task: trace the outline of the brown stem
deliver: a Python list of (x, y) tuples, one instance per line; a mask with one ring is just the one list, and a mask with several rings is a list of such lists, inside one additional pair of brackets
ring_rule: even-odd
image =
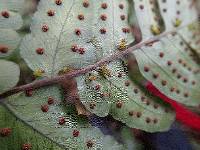
[[(53, 78), (47, 78), (40, 80), (38, 80), (28, 84), (16, 87), (13, 88), (1, 94), (0, 95), (0, 102), (4, 101), (2, 99), (9, 96), (19, 92), (22, 91), (24, 91), (28, 89), (36, 89), (42, 87), (60, 83), (61, 82), (64, 80), (72, 78), (79, 76), (96, 69), (98, 67), (104, 64), (108, 64), (108, 63), (117, 59), (119, 59), (133, 51), (138, 49), (142, 47), (143, 46), (150, 44), (150, 45), (161, 38), (171, 33), (176, 32), (179, 28), (176, 29), (172, 31), (166, 32), (165, 32), (157, 36), (153, 37), (148, 40), (135, 45), (123, 51), (118, 51), (112, 55), (109, 56), (102, 59), (96, 63), (92, 65), (88, 65), (87, 67), (77, 70), (74, 71), (64, 75), (52, 77)], [(184, 27), (180, 27), (182, 28)]]

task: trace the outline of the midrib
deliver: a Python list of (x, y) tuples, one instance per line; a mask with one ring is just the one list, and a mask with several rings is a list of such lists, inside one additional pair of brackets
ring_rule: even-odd
[(72, 4), (69, 10), (66, 15), (66, 17), (63, 23), (62, 27), (60, 31), (58, 40), (55, 50), (53, 57), (53, 61), (52, 65), (51, 76), (53, 76), (54, 75), (55, 67), (56, 60), (57, 54), (59, 50), (59, 46), (61, 39), (62, 33), (64, 29), (66, 23), (68, 19), (69, 15), (70, 14), (72, 9), (74, 5), (75, 0), (73, 0)]

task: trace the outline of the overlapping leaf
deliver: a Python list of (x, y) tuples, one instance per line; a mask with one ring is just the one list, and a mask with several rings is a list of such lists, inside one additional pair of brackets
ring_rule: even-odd
[(22, 122), (21, 120), (17, 119), (16, 118), (11, 112), (4, 107), (5, 106), (0, 105), (0, 130), (4, 128), (4, 129), (7, 128), (11, 129), (11, 134), (6, 137), (0, 136), (0, 141), (1, 149), (3, 150), (7, 150), (14, 149), (18, 150), (22, 149), (23, 144), (30, 144), (32, 148), (30, 149), (32, 150), (36, 150), (40, 149), (45, 150), (55, 149), (58, 150), (62, 150), (62, 148), (61, 148), (51, 141), (38, 133), (27, 125)]
[[(161, 39), (161, 42), (156, 43), (150, 47), (143, 47), (139, 50), (134, 53), (138, 61), (141, 73), (149, 80), (161, 91), (171, 98), (182, 103), (192, 106), (199, 105), (199, 79), (195, 73), (195, 69), (199, 67), (193, 63), (187, 55), (186, 55), (171, 42), (169, 41), (168, 37)], [(148, 68), (148, 72), (147, 69), (145, 69)]]
[[(49, 87), (38, 90), (34, 91), (32, 97), (27, 97), (24, 93), (20, 93), (12, 96), (5, 102), (6, 106), (19, 118), (25, 122), (36, 130), (43, 135), (47, 137), (64, 148), (69, 149), (83, 150), (86, 149), (119, 149), (121, 150), (126, 148), (116, 142), (112, 137), (108, 136), (104, 136), (98, 128), (93, 127), (88, 123), (87, 119), (77, 115), (75, 110), (73, 106), (66, 105), (62, 100), (62, 96), (58, 87)], [(42, 109), (45, 104), (48, 108), (47, 112), (44, 112), (44, 109)], [(64, 123), (62, 123), (59, 120), (64, 118)], [(50, 98), (54, 102), (52, 103), (48, 102)]]
[(195, 23), (188, 25), (190, 26), (187, 26), (179, 31), (178, 32), (178, 33), (187, 43), (193, 50), (197, 52), (197, 55), (198, 53), (200, 57), (200, 31), (199, 33), (200, 29), (200, 25), (199, 22), (193, 22)]
[(165, 25), (165, 31), (170, 31), (176, 28), (177, 27), (181, 27), (181, 28), (178, 32), (180, 36), (184, 39), (191, 48), (198, 51), (199, 47), (199, 24), (197, 20), (198, 20), (198, 14), (196, 6), (197, 5), (195, 1), (189, 0), (176, 1), (168, 0), (169, 1), (158, 0), (159, 4), (160, 11), (164, 21)]
[[(91, 1), (73, 0), (71, 1), (62, 1), (62, 4), (58, 5), (53, 1), (41, 1), (38, 7), (38, 10), (34, 16), (31, 28), (32, 33), (25, 38), (21, 46), (21, 54), (32, 70), (41, 69), (45, 71), (45, 75), (49, 76), (57, 74), (63, 67), (78, 68), (92, 64), (104, 57), (110, 55), (113, 51), (117, 49), (120, 43), (124, 38), (125, 42), (120, 45), (127, 45), (134, 41), (129, 29), (127, 19), (128, 3), (126, 0), (120, 1), (110, 1), (112, 0), (105, 1), (101, 0), (96, 2)], [(44, 53), (43, 55), (39, 55), (35, 52), (39, 48), (43, 49)], [(123, 8), (118, 8), (121, 3)], [(50, 11), (54, 16), (49, 16)], [(48, 28), (46, 33), (44, 28)]]
[[(110, 55), (116, 50), (124, 50), (128, 44), (135, 41), (130, 32), (130, 28), (127, 21), (129, 4), (126, 0), (121, 1), (103, 0), (92, 2), (94, 1), (71, 0), (73, 1), (62, 1), (62, 4), (57, 4), (53, 1), (41, 1), (39, 5), (38, 10), (33, 19), (33, 23), (31, 29), (33, 32), (24, 39), (21, 47), (21, 54), (32, 70), (36, 70), (40, 69), (44, 71), (44, 76), (51, 76), (56, 74), (65, 67), (66, 70), (81, 68), (94, 63), (106, 56)], [(134, 94), (134, 89), (137, 87), (129, 81), (128, 76), (124, 71), (120, 61), (116, 61), (108, 66), (101, 66), (95, 71), (83, 76), (77, 78), (77, 81), (80, 99), (85, 106), (92, 112), (100, 116), (105, 116), (110, 114), (115, 118), (125, 123), (131, 127), (139, 128), (151, 132), (165, 130), (169, 127), (174, 117), (173, 113), (165, 113), (165, 107), (161, 105), (159, 106), (152, 101), (151, 102), (139, 94)], [(120, 102), (124, 104), (121, 109), (116, 107)], [(119, 74), (122, 73), (122, 78), (118, 77)], [(38, 49), (43, 52), (38, 54), (38, 53)], [(52, 15), (48, 15), (50, 11)], [(137, 89), (139, 93), (141, 91)]]
[(195, 3), (193, 0), (183, 0), (179, 1), (173, 0), (158, 0), (160, 11), (164, 21), (165, 25), (165, 27), (166, 31), (170, 31), (176, 27), (182, 26), (186, 26), (194, 21), (196, 21), (198, 17), (197, 11), (195, 7), (196, 4)]
[(1, 9), (5, 9), (15, 12), (20, 12), (22, 9), (24, 5), (24, 0), (1, 0), (1, 8), (0, 6)]
[(16, 85), (19, 79), (20, 72), (19, 68), (16, 64), (9, 61), (4, 60), (0, 60), (0, 71), (1, 69), (0, 78), (0, 93), (2, 93)]
[(0, 6), (0, 14), (1, 12), (0, 19), (0, 33), (1, 31), (0, 40), (0, 57), (4, 57), (9, 55), (15, 49), (16, 49), (20, 41), (20, 38), (18, 34), (15, 30), (17, 30), (21, 28), (23, 22), (20, 14), (19, 13), (20, 9), (24, 6), (23, 5), (24, 0), (8, 0), (10, 1), (4, 0), (0, 0), (1, 5)]
[[(126, 72), (122, 69), (124, 69), (120, 62), (112, 62), (107, 66), (110, 72), (110, 76), (103, 77), (99, 71), (94, 71), (84, 76), (79, 77), (77, 81), (80, 97), (80, 99), (87, 109), (96, 114), (103, 117), (110, 114), (116, 119), (121, 121), (125, 123), (130, 127), (138, 128), (149, 132), (153, 132), (158, 131), (167, 130), (172, 122), (174, 117), (173, 113), (170, 109), (165, 106), (160, 104), (154, 100), (152, 100), (150, 96), (141, 91), (140, 88), (129, 79)], [(91, 76), (97, 79), (92, 81), (89, 80)], [(171, 111), (166, 111), (167, 108)]]
[(182, 29), (177, 32), (181, 35), (181, 37), (188, 43), (186, 44), (190, 45), (193, 49), (198, 51), (199, 47), (199, 35), (198, 33), (199, 29), (198, 16), (197, 7), (196, 9), (197, 2), (190, 0), (175, 1), (169, 0), (168, 1), (158, 0), (159, 4), (160, 11), (164, 21), (165, 25), (165, 31), (170, 31), (177, 27), (182, 27)]
[(16, 31), (8, 29), (0, 29), (0, 34), (1, 32), (0, 39), (0, 58), (3, 57), (7, 56), (12, 53), (12, 51), (16, 49), (17, 48), (20, 41), (20, 38)]
[(156, 0), (133, 0), (134, 4), (133, 2), (134, 5), (136, 16), (140, 29), (141, 27), (142, 36), (143, 40), (146, 40), (155, 35), (160, 34), (163, 29), (162, 24), (162, 19), (160, 15), (159, 8), (158, 10), (158, 5)]
[[(196, 61), (192, 60), (189, 53), (185, 53), (185, 51), (189, 51), (190, 48), (188, 46), (179, 34), (172, 34), (162, 38), (157, 42), (152, 45), (145, 46), (140, 49), (136, 50), (134, 53), (138, 62), (141, 71), (145, 78), (152, 82), (158, 89), (169, 97), (173, 99), (188, 105), (195, 106), (199, 104), (199, 97), (200, 99), (199, 90), (199, 83), (200, 79), (198, 74), (199, 66), (194, 62)], [(171, 5), (172, 1), (159, 1), (160, 6), (164, 21), (166, 29), (166, 31), (171, 30), (178, 26), (174, 25), (172, 20), (176, 19), (177, 13), (174, 13), (180, 9), (175, 7), (170, 11), (169, 5)], [(177, 4), (181, 8), (185, 8), (187, 14), (186, 16), (185, 11), (183, 14), (178, 12), (178, 16), (180, 16), (181, 22), (183, 26), (192, 23), (193, 20), (189, 19), (192, 13), (193, 15), (195, 10), (189, 8), (189, 2), (184, 1), (180, 1), (181, 4)], [(141, 26), (141, 31), (149, 30), (149, 26)], [(153, 16), (147, 14), (142, 18), (149, 18), (153, 19)], [(153, 1), (150, 5), (156, 5)], [(178, 31), (180, 32), (186, 29), (182, 29)], [(142, 20), (140, 16), (139, 20)], [(183, 15), (185, 17), (183, 20)], [(180, 21), (179, 19), (175, 21)], [(195, 18), (195, 16), (192, 17)]]

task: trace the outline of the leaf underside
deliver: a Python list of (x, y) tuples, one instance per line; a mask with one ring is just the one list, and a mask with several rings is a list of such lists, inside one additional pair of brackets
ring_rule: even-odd
[[(71, 1), (63, 1), (61, 5), (56, 5), (54, 1), (42, 1), (39, 3), (38, 10), (33, 18), (33, 22), (31, 26), (31, 34), (25, 37), (21, 46), (21, 54), (31, 69), (35, 71), (39, 69), (43, 70), (44, 72), (43, 76), (47, 76), (49, 77), (58, 74), (64, 67), (68, 69), (78, 69), (94, 63), (106, 56), (110, 55), (117, 50), (123, 50), (128, 45), (134, 41), (134, 39), (130, 32), (130, 27), (127, 20), (129, 8), (127, 0), (119, 1), (108, 0), (108, 1), (101, 0), (97, 2), (89, 2), (89, 7), (84, 7), (83, 3), (78, 0), (73, 0)], [(165, 106), (158, 106), (159, 108), (154, 109), (154, 100), (150, 101), (145, 99), (139, 94), (134, 94), (134, 88), (138, 88), (130, 80), (125, 72), (123, 67), (120, 61), (116, 61), (109, 65), (98, 68), (102, 72), (94, 71), (94, 76), (98, 76), (98, 80), (88, 84), (84, 82), (89, 78), (89, 74), (76, 78), (81, 102), (90, 110), (90, 111), (100, 116), (106, 116), (110, 114), (115, 118), (125, 123), (129, 126), (139, 128), (151, 132), (167, 130), (174, 118), (173, 112), (165, 113)], [(95, 82), (97, 85), (99, 81), (102, 91), (98, 91), (94, 90)], [(116, 103), (123, 102), (124, 103), (122, 109), (116, 109)], [(37, 52), (38, 47), (43, 50), (44, 54), (40, 55)], [(54, 16), (49, 16), (48, 13), (50, 10), (54, 12)], [(120, 72), (124, 75), (121, 79), (117, 77)], [(80, 48), (84, 48), (84, 54), (80, 54)], [(93, 104), (95, 108), (94, 110), (90, 109)], [(72, 49), (73, 46), (77, 46), (76, 50)], [(44, 30), (44, 27), (48, 27), (48, 30)], [(101, 33), (104, 28), (105, 33)], [(109, 72), (111, 72), (111, 77), (109, 77)], [(130, 83), (130, 87), (125, 85)], [(112, 96), (107, 97), (110, 93)], [(129, 112), (134, 114), (130, 115), (129, 116)], [(77, 36), (77, 28), (79, 32)], [(163, 118), (167, 115), (167, 119)], [(122, 17), (124, 15), (124, 20)]]
[[(94, 71), (90, 73), (85, 76), (78, 77), (77, 81), (80, 99), (87, 109), (99, 116), (104, 117), (110, 114), (116, 119), (121, 121), (125, 123), (130, 127), (138, 128), (149, 132), (153, 132), (158, 131), (167, 130), (172, 122), (174, 117), (174, 115), (170, 108), (166, 108), (166, 105), (162, 105), (155, 101), (148, 95), (141, 91), (139, 87), (130, 80), (127, 74), (123, 69), (124, 69), (120, 61), (116, 61), (118, 62), (113, 62), (108, 65), (108, 67), (111, 72), (111, 76), (106, 78), (101, 76), (98, 71)], [(98, 78), (92, 82), (88, 80), (89, 76), (95, 76)]]
[(8, 49), (8, 52), (4, 53), (1, 53), (0, 51), (0, 58), (3, 57), (5, 57), (11, 54), (13, 51), (14, 50), (17, 48), (19, 43), (21, 39), (16, 31), (8, 29), (0, 29), (0, 34), (1, 32), (0, 39), (0, 49), (4, 49), (2, 48)]
[(154, 34), (152, 31), (152, 26), (157, 27), (159, 27), (159, 31), (163, 31), (164, 30), (162, 26), (162, 19), (160, 14), (160, 10), (158, 9), (158, 5), (157, 1), (153, 0), (152, 1), (148, 0), (144, 0), (140, 1), (136, 0), (131, 0), (135, 3), (133, 3), (136, 15), (137, 21), (141, 30), (142, 34), (142, 38), (143, 40), (147, 40), (151, 37), (155, 35)]
[[(194, 61), (192, 56), (191, 47), (195, 49), (198, 47), (198, 44), (194, 42), (197, 41), (199, 36), (196, 34), (196, 41), (190, 42), (192, 35), (194, 35), (194, 31), (193, 26), (198, 26), (197, 19), (197, 13), (195, 9), (191, 5), (191, 1), (184, 0), (182, 1), (166, 1), (158, 0), (159, 8), (155, 6), (157, 5), (153, 0), (150, 7), (156, 7), (161, 13), (164, 22), (165, 28), (165, 32), (171, 31), (176, 29), (176, 27), (180, 27), (177, 33), (169, 34), (162, 38), (157, 42), (151, 45), (145, 46), (133, 52), (136, 58), (141, 72), (145, 78), (153, 83), (159, 90), (172, 99), (187, 105), (190, 106), (198, 106), (200, 102), (199, 101), (200, 96), (199, 91), (199, 84), (200, 80), (199, 71), (199, 65)], [(142, 22), (142, 20), (153, 20), (157, 22), (157, 27), (155, 30), (160, 28), (163, 26), (159, 25), (160, 20), (155, 20), (154, 13), (155, 9), (144, 9), (150, 6), (148, 3), (143, 3), (144, 7), (141, 11), (140, 15), (137, 15), (139, 22)], [(150, 27), (154, 24), (150, 23), (141, 26), (142, 33), (147, 31), (152, 32), (152, 28)], [(144, 35), (143, 33), (143, 40), (147, 39), (153, 36), (153, 32), (152, 34)], [(141, 16), (143, 11), (146, 12), (146, 16)], [(142, 2), (136, 2), (138, 8)], [(153, 15), (147, 15), (147, 12), (151, 12)]]
[[(195, 2), (194, 4), (192, 0), (183, 0), (179, 1), (169, 0), (164, 1), (162, 0), (158, 0), (160, 11), (164, 21), (165, 25), (165, 29), (166, 31), (170, 31), (176, 27), (177, 26), (186, 26), (197, 20), (198, 16), (197, 10), (195, 7)], [(180, 24), (176, 22), (178, 21), (176, 20), (180, 20)]]
[[(127, 45), (134, 41), (129, 28), (129, 33), (121, 31), (124, 28), (128, 28), (127, 13), (128, 15), (128, 3), (126, 0), (120, 1), (106, 0), (106, 9), (101, 6), (105, 1), (103, 0), (89, 2), (89, 6), (87, 8), (83, 6), (83, 1), (79, 0), (63, 1), (61, 5), (56, 5), (54, 1), (44, 1), (44, 0), (39, 3), (38, 9), (33, 18), (33, 22), (31, 26), (31, 34), (25, 37), (21, 45), (21, 54), (31, 69), (34, 70), (41, 69), (45, 71), (45, 76), (49, 76), (56, 75), (64, 67), (69, 67), (75, 69), (81, 68), (94, 63), (104, 57), (112, 54), (112, 52), (116, 50), (122, 40), (124, 39), (126, 44)], [(35, 50), (41, 47), (44, 51), (44, 55), (38, 55)], [(49, 11), (55, 12), (54, 16), (48, 16)], [(124, 4), (124, 9), (118, 8), (120, 3)], [(44, 33), (43, 28), (48, 26), (48, 31)], [(121, 20), (120, 15), (124, 15), (125, 19)], [(76, 46), (76, 49), (72, 50), (72, 46)], [(85, 54), (81, 54), (82, 51)]]
[(25, 144), (30, 144), (32, 145), (32, 149), (30, 150), (36, 150), (40, 149), (45, 150), (54, 150), (54, 149), (58, 150), (62, 150), (61, 148), (49, 140), (50, 139), (45, 138), (33, 130), (33, 129), (26, 125), (24, 125), (24, 123), (14, 117), (12, 113), (8, 111), (5, 107), (1, 106), (0, 107), (0, 128), (11, 128), (12, 132), (11, 133), (8, 137), (1, 137), (0, 135), (0, 141), (1, 149), (4, 150), (11, 150), (15, 149), (19, 150), (22, 149), (22, 145)]
[[(196, 22), (192, 24), (187, 27), (183, 28), (182, 30), (178, 31), (178, 33), (185, 41), (192, 49), (193, 50), (198, 54), (199, 57), (200, 55), (200, 35), (199, 37), (200, 33), (200, 29), (199, 22)], [(187, 52), (189, 52), (188, 50)]]
[[(199, 49), (199, 36), (195, 34), (197, 29), (191, 29), (191, 24), (196, 18), (196, 12), (190, 5), (190, 1), (184, 0), (179, 2), (158, 0), (158, 2), (146, 0), (140, 1), (134, 0), (134, 6), (129, 7), (131, 1), (125, 0), (108, 0), (88, 1), (77, 0), (63, 1), (59, 4), (52, 0), (41, 0), (38, 5), (38, 9), (33, 18), (33, 22), (31, 25), (31, 34), (27, 35), (23, 40), (20, 48), (20, 52), (22, 57), (33, 71), (42, 70), (42, 76), (51, 77), (65, 71), (79, 69), (95, 63), (105, 57), (111, 55), (116, 51), (123, 50), (135, 40), (132, 34), (128, 20), (130, 9), (134, 7), (140, 28), (141, 28), (143, 41), (163, 32), (167, 32), (178, 27), (182, 26), (178, 33), (166, 35), (157, 42), (151, 45), (145, 46), (133, 52), (137, 59), (140, 70), (144, 77), (150, 81), (162, 92), (169, 97), (177, 101), (190, 106), (195, 106), (199, 105), (200, 92), (199, 91), (200, 82), (199, 73), (199, 66), (192, 58), (190, 52), (191, 48), (195, 50)], [(81, 101), (89, 111), (101, 117), (109, 115), (131, 127), (140, 129), (150, 132), (163, 131), (168, 129), (173, 121), (175, 116), (171, 108), (154, 98), (131, 81), (126, 70), (121, 61), (117, 60), (112, 62), (82, 76), (76, 78), (78, 91)], [(20, 93), (13, 96), (9, 97), (5, 104), (15, 115), (30, 126), (62, 147), (70, 149), (88, 149), (88, 142), (92, 142), (92, 149), (127, 149), (127, 147), (116, 142), (112, 137), (103, 135), (99, 129), (91, 126), (86, 118), (77, 115), (74, 107), (65, 103), (58, 87), (49, 87), (38, 90), (35, 90), (32, 97), (27, 97), (24, 93)], [(8, 2), (4, 0), (0, 0), (3, 5), (0, 6), (0, 11), (6, 11), (11, 15), (7, 18), (0, 16), (0, 26), (1, 30), (0, 41), (0, 48), (6, 48), (10, 50), (7, 54), (0, 54), (0, 57), (4, 57), (10, 54), (12, 50), (16, 49), (20, 40), (16, 32), (22, 25), (22, 21), (18, 11), (21, 9), (19, 4), (23, 2), (14, 0)], [(0, 93), (15, 85), (19, 74), (17, 67), (11, 68), (13, 77), (12, 82), (6, 83), (11, 75), (9, 72), (8, 66), (4, 72), (10, 75), (1, 77), (3, 85), (0, 85)], [(52, 96), (56, 103), (50, 105), (47, 101)], [(43, 105), (49, 108), (48, 112), (43, 112), (41, 109)], [(58, 121), (63, 117), (66, 121), (62, 126)], [(79, 131), (78, 137), (74, 137), (73, 131)], [(190, 41), (192, 37), (194, 40)]]
[(18, 46), (21, 40), (16, 30), (20, 29), (23, 23), (21, 15), (20, 16), (19, 11), (23, 8), (23, 4), (24, 0), (8, 0), (10, 1), (4, 0), (0, 0), (0, 14), (1, 12), (0, 19), (0, 33), (1, 31), (0, 40), (0, 58), (9, 56)]
[(0, 93), (2, 93), (16, 85), (19, 79), (20, 72), (19, 68), (15, 63), (8, 61), (4, 60), (0, 60), (0, 71), (1, 69), (0, 78)]
[[(50, 139), (64, 148), (71, 149), (88, 149), (88, 142), (93, 142), (91, 149), (124, 149), (124, 147), (116, 142), (114, 139), (109, 136), (104, 136), (98, 128), (92, 126), (88, 123), (87, 119), (77, 115), (75, 110), (73, 106), (69, 106), (62, 101), (62, 96), (58, 87), (51, 87), (35, 90), (32, 97), (26, 97), (24, 93), (20, 93), (12, 96), (7, 100), (5, 104), (15, 115), (40, 133)], [(49, 108), (48, 112), (43, 112), (40, 107), (46, 104)], [(49, 96), (54, 99), (54, 103), (49, 106), (48, 103)], [(59, 124), (59, 119), (65, 118), (65, 124)], [(79, 133), (77, 137), (73, 136), (74, 129), (75, 131), (76, 129)]]

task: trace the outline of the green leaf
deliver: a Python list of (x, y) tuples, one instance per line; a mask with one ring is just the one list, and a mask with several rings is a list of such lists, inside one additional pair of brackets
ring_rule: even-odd
[[(23, 22), (21, 17), (20, 14), (10, 11), (6, 11), (8, 10), (5, 11), (9, 14), (9, 18), (6, 18), (2, 16), (0, 16), (0, 28), (3, 29), (12, 29), (16, 30), (20, 28), (21, 27)], [(1, 10), (0, 8), (0, 12), (3, 13), (4, 10)]]
[(183, 26), (190, 24), (192, 22), (197, 20), (198, 16), (197, 9), (195, 8), (195, 4), (193, 0), (180, 0), (182, 1), (168, 0), (164, 1), (162, 0), (158, 0), (160, 11), (164, 21), (165, 25), (165, 27), (166, 31), (170, 31), (176, 27)]
[[(200, 96), (199, 91), (199, 85), (200, 79), (197, 71), (199, 67), (189, 56), (188, 54), (184, 52), (184, 49), (188, 47), (180, 37), (180, 36), (169, 35), (159, 40), (160, 41), (153, 44), (153, 46), (146, 46), (141, 48), (134, 52), (139, 65), (140, 70), (144, 77), (153, 83), (159, 90), (172, 99), (187, 105), (191, 106), (195, 106), (199, 105), (199, 100)], [(148, 71), (144, 68), (148, 68)], [(157, 75), (157, 77), (154, 76)]]
[(16, 12), (18, 12), (22, 10), (24, 6), (24, 0), (0, 0), (1, 4), (0, 8), (2, 9), (6, 9)]
[[(197, 11), (191, 6), (192, 2), (187, 0), (179, 1), (168, 1), (159, 0), (158, 4), (154, 1), (145, 1), (134, 1), (139, 24), (142, 32), (143, 38), (145, 37), (147, 38), (142, 40), (144, 41), (152, 36), (150, 31), (155, 35), (159, 34), (159, 31), (163, 26), (161, 17), (160, 19), (159, 10), (163, 18), (165, 28), (165, 32), (174, 30), (176, 26), (177, 27), (182, 26), (183, 29), (177, 30), (178, 34), (168, 35), (160, 39), (151, 45), (145, 46), (133, 52), (136, 58), (141, 72), (146, 79), (150, 81), (164, 94), (173, 99), (184, 104), (191, 106), (195, 106), (199, 105), (199, 100), (200, 96), (199, 91), (199, 84), (200, 80), (199, 75), (199, 67), (193, 59), (191, 55), (190, 47), (188, 47), (189, 41), (187, 40), (192, 37), (190, 34), (185, 32), (186, 26), (193, 23), (194, 20), (197, 20)], [(155, 25), (153, 29), (152, 27), (153, 23)], [(186, 40), (188, 43), (185, 43)], [(155, 17), (157, 18), (155, 21)]]
[(13, 52), (13, 50), (17, 48), (17, 47), (20, 42), (20, 38), (18, 34), (15, 30), (16, 30), (20, 29), (23, 23), (23, 21), (19, 12), (23, 7), (23, 4), (24, 0), (8, 0), (10, 1), (4, 0), (0, 0), (0, 15), (0, 33), (1, 31), (0, 40), (0, 57), (5, 57), (9, 55)]
[(1, 70), (0, 77), (0, 93), (2, 93), (7, 90), (11, 88), (16, 85), (19, 79), (20, 71), (18, 65), (15, 64), (15, 63), (8, 61), (4, 60), (0, 60), (0, 72)]
[[(36, 70), (41, 69), (45, 71), (44, 76), (49, 76), (56, 75), (64, 67), (68, 67), (76, 69), (92, 64), (104, 57), (112, 54), (116, 50), (124, 38), (125, 40), (125, 45), (127, 45), (134, 41), (130, 31), (127, 19), (128, 11), (128, 2), (125, 0), (122, 1), (118, 0), (115, 1), (109, 0), (102, 6), (105, 1), (101, 0), (97, 1), (84, 1), (80, 0), (62, 1), (62, 5), (56, 5), (54, 1), (41, 0), (39, 4), (38, 9), (33, 18), (33, 22), (31, 26), (31, 34), (25, 37), (21, 45), (21, 55), (25, 60), (31, 69), (35, 71)], [(38, 55), (36, 51), (38, 48), (43, 49), (44, 53), (43, 55)], [(123, 33), (122, 28), (128, 29), (128, 33)], [(82, 2), (88, 2), (88, 6), (84, 7)], [(77, 46), (74, 53), (71, 48), (74, 46)], [(44, 33), (43, 29), (41, 29), (47, 27), (48, 31)], [(123, 9), (118, 8), (120, 4), (123, 4)], [(48, 16), (48, 12), (55, 14), (52, 16)], [(124, 21), (121, 19), (121, 15), (125, 15)], [(79, 18), (84, 17), (81, 21)], [(81, 49), (84, 54), (81, 54)], [(103, 32), (107, 32), (104, 35)]]
[(195, 22), (185, 27), (178, 31), (178, 33), (187, 43), (192, 49), (196, 51), (199, 55), (200, 57), (200, 37), (199, 35), (200, 31), (199, 33), (200, 26), (198, 21), (196, 22)]
[(5, 137), (0, 136), (0, 145), (2, 150), (12, 150), (16, 149), (18, 150), (22, 149), (23, 144), (31, 144), (32, 148), (31, 150), (36, 150), (40, 149), (45, 150), (54, 150), (54, 149), (58, 150), (62, 150), (62, 148), (61, 148), (51, 141), (43, 136), (39, 134), (34, 130), (25, 124), (21, 121), (17, 119), (10, 113), (5, 107), (1, 106), (0, 107), (0, 130), (4, 128), (9, 128), (11, 129), (11, 133), (9, 136)]
[(158, 7), (157, 1), (143, 0), (133, 0), (134, 4), (135, 11), (137, 20), (142, 33), (142, 39), (145, 40), (146, 40), (155, 35), (160, 34), (163, 29), (162, 25), (161, 27), (162, 20)]
[[(170, 42), (178, 48), (186, 60), (186, 61), (191, 65), (186, 67), (189, 71), (191, 71), (189, 70), (193, 71), (196, 76), (199, 76), (199, 69), (198, 56), (194, 56), (196, 55), (195, 52), (199, 53), (198, 52), (198, 42), (196, 41), (199, 37), (198, 34), (195, 33), (191, 33), (189, 32), (185, 34), (187, 35), (182, 36), (186, 29), (186, 28), (190, 28), (188, 27), (192, 25), (190, 23), (190, 25), (183, 28), (177, 31), (177, 33), (174, 33), (172, 37), (172, 35), (168, 35), (168, 38)], [(194, 37), (194, 34), (196, 34), (195, 38), (191, 36), (193, 35)], [(190, 41), (189, 42), (189, 38), (191, 38)], [(190, 67), (194, 68), (191, 70), (191, 68)], [(195, 39), (193, 40), (195, 41), (191, 40), (192, 39)], [(194, 58), (197, 57), (197, 59)], [(178, 58), (178, 55), (177, 56)]]
[[(31, 69), (35, 71), (39, 69), (44, 70), (44, 75), (49, 77), (55, 75), (65, 67), (68, 69), (75, 69), (84, 67), (94, 63), (106, 56), (110, 55), (119, 48), (122, 50), (134, 40), (132, 36), (129, 32), (129, 27), (127, 17), (129, 9), (127, 1), (114, 1), (110, 0), (106, 3), (103, 1), (88, 2), (85, 8), (83, 1), (76, 0), (68, 1), (62, 1), (62, 5), (58, 5), (53, 1), (50, 2), (42, 0), (38, 6), (38, 10), (34, 16), (31, 28), (32, 33), (24, 38), (21, 47), (21, 54)], [(153, 104), (149, 106), (149, 101), (143, 100), (141, 102), (141, 94), (134, 94), (133, 90), (136, 86), (134, 84), (130, 83), (130, 86), (125, 86), (130, 82), (128, 76), (124, 71), (124, 69), (119, 60), (107, 66), (101, 66), (99, 69), (101, 73), (98, 73), (97, 70), (86, 75), (77, 78), (77, 82), (79, 91), (80, 99), (87, 109), (99, 116), (104, 117), (110, 114), (115, 118), (127, 124), (128, 126), (142, 129), (151, 132), (159, 131), (168, 129), (174, 118), (174, 114), (170, 112), (171, 113), (165, 114), (165, 106), (160, 105), (159, 109), (154, 109)], [(102, 88), (102, 92), (97, 92), (94, 88), (96, 81), (89, 83), (84, 82), (89, 79), (89, 75), (94, 73), (101, 79), (97, 80)], [(74, 44), (79, 48), (84, 48), (85, 52), (84, 54), (80, 54), (80, 49), (74, 49), (78, 52), (73, 52), (71, 48)], [(120, 110), (116, 108), (116, 103), (119, 101), (124, 102), (124, 107)], [(117, 77), (119, 72), (123, 72), (123, 77), (120, 79)], [(111, 96), (102, 98), (102, 94), (109, 94), (110, 92)], [(100, 29), (105, 29), (106, 33), (101, 35)], [(136, 114), (131, 117), (129, 115), (129, 110)], [(78, 28), (82, 34), (79, 35), (75, 35)], [(91, 105), (96, 105), (94, 110), (91, 109)], [(42, 50), (42, 54), (38, 53), (38, 49)], [(109, 77), (109, 70), (111, 70), (111, 77)], [(93, 101), (98, 101), (98, 103), (93, 104)], [(121, 15), (125, 15), (124, 21)], [(80, 16), (82, 19), (84, 15), (84, 20), (80, 20)], [(125, 28), (126, 33), (121, 29)], [(49, 16), (49, 12), (54, 15)], [(150, 101), (154, 103), (154, 100)], [(137, 120), (137, 114), (139, 114)]]
[[(33, 95), (31, 97), (27, 97), (24, 93), (20, 93), (10, 97), (6, 100), (5, 104), (9, 109), (13, 113), (20, 119), (37, 131), (46, 137), (50, 139), (56, 143), (64, 148), (71, 149), (76, 149), (78, 150), (87, 149), (89, 141), (92, 146), (91, 150), (92, 149), (124, 149), (122, 145), (118, 144), (112, 137), (103, 135), (99, 129), (91, 126), (88, 122), (87, 118), (82, 117), (77, 115), (74, 107), (65, 104), (62, 100), (62, 96), (58, 87), (49, 87), (33, 91)], [(42, 109), (44, 105), (50, 109), (46, 112), (43, 112)], [(48, 105), (48, 99), (53, 99), (54, 103), (50, 105), (50, 102)], [(62, 118), (64, 118), (65, 122), (64, 124), (60, 124), (59, 121)], [(77, 130), (76, 137), (72, 133)]]
[[(18, 13), (23, 7), (24, 0), (8, 0), (10, 1), (4, 0), (0, 0), (1, 5), (0, 8), (1, 16), (0, 14), (0, 28), (3, 29), (12, 29), (16, 30), (20, 28), (21, 27), (23, 22), (21, 17), (19, 13)], [(6, 17), (3, 15), (1, 15), (7, 13)]]
[[(117, 120), (121, 121), (130, 127), (141, 129), (150, 132), (160, 131), (167, 130), (170, 126), (174, 119), (174, 115), (172, 111), (166, 112), (167, 106), (160, 104), (153, 99), (147, 94), (141, 91), (139, 87), (130, 80), (122, 65), (120, 61), (116, 61), (118, 62), (113, 62), (108, 65), (107, 68), (110, 72), (110, 76), (102, 76), (101, 67), (100, 69), (87, 74), (86, 76), (82, 76), (77, 78), (78, 89), (79, 91), (80, 99), (87, 109), (99, 116), (103, 117), (109, 114), (113, 116)], [(92, 77), (97, 79), (91, 81), (90, 79)]]
[(21, 40), (21, 39), (16, 31), (8, 29), (0, 29), (0, 34), (1, 32), (0, 39), (0, 48), (1, 50), (5, 49), (3, 50), (8, 51), (4, 53), (0, 52), (0, 58), (3, 57), (5, 57), (11, 54), (13, 51), (14, 50), (18, 47), (18, 45)]

